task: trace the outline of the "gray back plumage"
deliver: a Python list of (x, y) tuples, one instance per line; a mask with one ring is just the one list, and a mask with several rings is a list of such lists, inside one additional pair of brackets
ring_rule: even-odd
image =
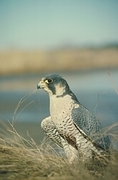
[(72, 118), (76, 126), (77, 127), (83, 131), (87, 137), (91, 138), (90, 139), (96, 146), (100, 147), (105, 150), (108, 150), (110, 146), (110, 141), (109, 137), (101, 132), (102, 127), (100, 121), (87, 109), (82, 105), (79, 102), (79, 107), (72, 110)]

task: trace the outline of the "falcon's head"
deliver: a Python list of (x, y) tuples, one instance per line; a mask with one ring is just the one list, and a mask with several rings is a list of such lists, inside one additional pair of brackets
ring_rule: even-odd
[(38, 83), (37, 88), (38, 89), (43, 89), (50, 95), (63, 96), (69, 93), (70, 89), (69, 90), (69, 86), (65, 79), (64, 79), (60, 76), (56, 74), (51, 74), (47, 75), (41, 79), (42, 80)]

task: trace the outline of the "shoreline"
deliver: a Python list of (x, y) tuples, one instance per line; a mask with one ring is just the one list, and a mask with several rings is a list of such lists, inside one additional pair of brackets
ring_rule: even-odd
[(73, 71), (82, 70), (101, 69), (106, 68), (106, 70), (109, 66), (110, 68), (114, 68), (118, 67), (118, 48), (108, 48), (104, 49), (81, 49), (75, 50), (69, 49), (71, 50), (40, 51), (22, 51), (18, 50), (8, 51), (0, 51), (0, 64), (2, 64), (2, 66), (0, 66), (0, 75), (15, 75), (19, 74), (36, 73), (41, 73), (55, 71)]

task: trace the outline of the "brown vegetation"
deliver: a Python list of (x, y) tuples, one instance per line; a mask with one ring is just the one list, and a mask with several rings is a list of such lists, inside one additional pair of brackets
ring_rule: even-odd
[(35, 142), (31, 137), (28, 141), (28, 139), (26, 139), (19, 135), (13, 125), (11, 125), (11, 128), (6, 129), (8, 135), (7, 138), (0, 137), (0, 179), (3, 180), (15, 180), (15, 179), (19, 180), (23, 179), (23, 180), (27, 179), (28, 180), (48, 180), (46, 179), (55, 180), (76, 180), (81, 179), (79, 180), (87, 179), (98, 180), (96, 179), (105, 180), (110, 179), (115, 180), (118, 178), (118, 174), (117, 170), (118, 166), (118, 152), (115, 152), (111, 151), (111, 159), (107, 164), (107, 166), (103, 164), (103, 161), (97, 161), (86, 163), (86, 164), (80, 161), (79, 162), (78, 164), (68, 164), (68, 162), (66, 158), (57, 151), (50, 144), (48, 139), (48, 143), (45, 141), (38, 145)]
[(86, 49), (72, 50), (42, 51), (8, 51), (0, 52), (0, 65), (1, 63), (0, 70), (0, 74), (14, 74), (32, 72), (52, 71), (53, 70), (71, 70), (84, 69), (103, 68), (114, 67), (118, 67), (118, 49), (116, 48), (107, 48), (105, 49)]

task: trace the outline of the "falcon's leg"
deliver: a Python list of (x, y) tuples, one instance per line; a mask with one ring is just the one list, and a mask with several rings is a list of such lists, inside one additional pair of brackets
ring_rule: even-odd
[(88, 141), (81, 135), (83, 134), (80, 134), (76, 136), (76, 144), (78, 149), (79, 155), (83, 160), (86, 159), (90, 158), (91, 160), (92, 156), (92, 152), (90, 148), (88, 146)]
[(42, 128), (48, 137), (53, 140), (56, 144), (63, 148), (68, 159), (70, 163), (75, 162), (75, 160), (77, 161), (78, 152), (73, 146), (69, 145), (65, 139), (61, 137), (56, 128), (56, 127), (51, 119), (50, 115), (49, 117), (46, 118), (42, 120), (41, 125)]
[(74, 147), (69, 144), (68, 143), (65, 139), (61, 137), (61, 142), (63, 146), (64, 150), (70, 164), (75, 163), (78, 161), (78, 154), (79, 156), (77, 149), (74, 148), (76, 147)]
[(102, 151), (103, 150), (98, 150), (89, 139), (88, 141), (80, 132), (76, 137), (76, 144), (78, 148), (78, 150), (80, 157), (82, 157), (83, 160), (88, 159), (92, 159), (93, 153), (93, 152), (97, 154), (98, 155), (100, 155)]

